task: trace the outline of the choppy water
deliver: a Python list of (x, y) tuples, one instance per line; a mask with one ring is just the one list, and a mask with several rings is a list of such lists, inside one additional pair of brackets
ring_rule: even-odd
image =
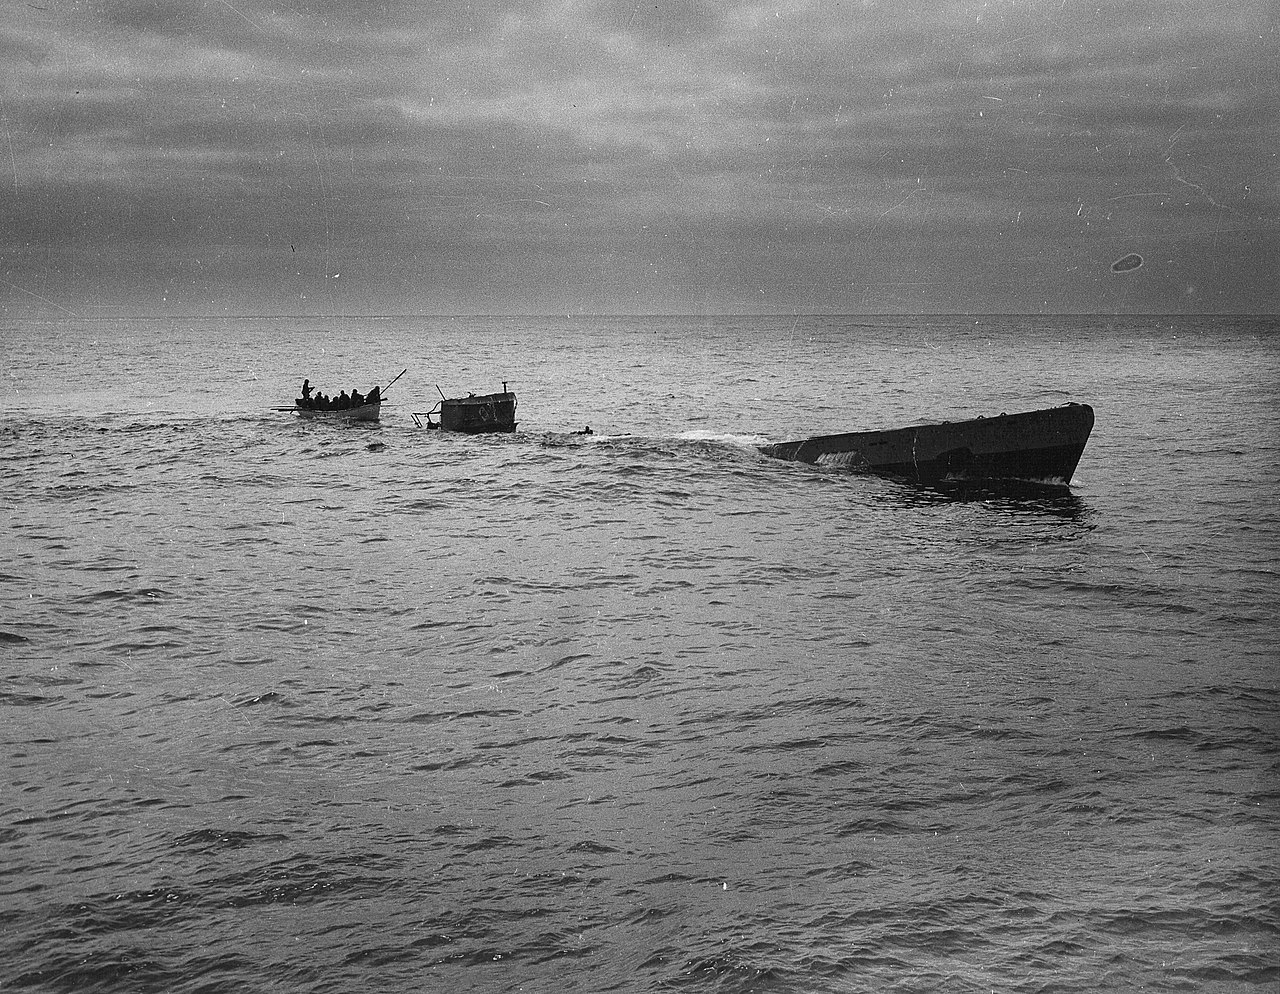
[[(70, 991), (1226, 991), (1268, 989), (1280, 982), (1280, 699), (1277, 565), (1280, 560), (1280, 328), (1264, 319), (390, 319), (12, 322), (0, 327), (5, 367), (0, 542), (0, 989)], [(1069, 494), (949, 496), (891, 481), (764, 459), (754, 442), (1054, 405), (1092, 402), (1098, 422)], [(409, 415), (445, 392), (495, 390), (505, 378), (520, 396), (520, 432), (478, 439), (416, 429)], [(330, 392), (384, 382), (407, 365), (379, 427), (304, 423), (266, 409), (290, 401), (304, 375)]]

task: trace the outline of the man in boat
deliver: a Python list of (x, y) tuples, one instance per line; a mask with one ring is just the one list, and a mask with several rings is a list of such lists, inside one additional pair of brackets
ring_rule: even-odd
[(380, 388), (376, 384), (365, 398), (365, 403), (370, 404), (380, 403)]
[(350, 403), (352, 408), (357, 408), (364, 405), (365, 399), (357, 390), (353, 389), (351, 393)]
[(345, 391), (340, 392), (339, 396), (337, 397), (334, 405), (336, 410), (347, 410), (350, 406), (350, 399)]

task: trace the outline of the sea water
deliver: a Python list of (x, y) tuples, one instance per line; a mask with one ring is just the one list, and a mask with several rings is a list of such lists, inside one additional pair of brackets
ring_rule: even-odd
[[(5, 415), (0, 423), (0, 990), (153, 992), (596, 991), (1246, 991), (1280, 984), (1280, 632), (1280, 326), (1268, 318), (921, 317), (77, 319), (0, 321)], [(806, 435), (1029, 410), (1072, 401), (1093, 404), (1098, 421), (1069, 491), (944, 493), (888, 479), (771, 460), (756, 445)], [(520, 430), (486, 438), (427, 431), (413, 420), (440, 398), (502, 389), (518, 393)], [(327, 393), (384, 385), (402, 369), (376, 426), (301, 420), (286, 412), (305, 377)]]

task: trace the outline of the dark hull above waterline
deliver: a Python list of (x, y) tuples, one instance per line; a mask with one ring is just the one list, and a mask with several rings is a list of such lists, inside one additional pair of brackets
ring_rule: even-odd
[(294, 409), (299, 416), (305, 419), (331, 419), (376, 422), (380, 420), (380, 402), (364, 404), (357, 407), (338, 410), (316, 410), (296, 404)]
[[(516, 418), (517, 402), (516, 395), (508, 391), (499, 393), (461, 398), (442, 399), (435, 410), (427, 414), (427, 427), (471, 434), (515, 432), (517, 425)], [(432, 420), (433, 414), (437, 420)]]
[(897, 476), (926, 484), (952, 480), (979, 481), (1017, 481), (1056, 486), (1068, 486), (1094, 425), (1094, 410), (1087, 404), (1074, 404), (1029, 412), (887, 430), (844, 433), (760, 446), (760, 452), (773, 457)]

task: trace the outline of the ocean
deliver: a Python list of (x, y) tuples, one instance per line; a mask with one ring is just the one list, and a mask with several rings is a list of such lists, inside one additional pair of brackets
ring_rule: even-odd
[[(1253, 991), (1280, 987), (1280, 319), (1247, 317), (720, 317), (81, 319), (0, 319), (4, 399), (0, 547), (0, 991), (962, 992)], [(808, 435), (1029, 410), (1075, 401), (1093, 404), (1098, 420), (1069, 491), (949, 491), (763, 457), (757, 445)], [(440, 396), (497, 391), (505, 380), (520, 399), (516, 434), (478, 437), (423, 430), (413, 420)], [(305, 377), (327, 393), (384, 385), (403, 369), (375, 426), (302, 421), (286, 411)]]

